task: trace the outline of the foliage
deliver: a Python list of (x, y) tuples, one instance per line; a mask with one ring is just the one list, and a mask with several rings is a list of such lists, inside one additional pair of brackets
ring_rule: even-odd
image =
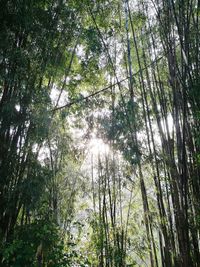
[(129, 266), (196, 267), (200, 265), (199, 239), (200, 211), (199, 205), (200, 185), (198, 178), (200, 171), (200, 147), (199, 34), (199, 4), (197, 0), (179, 1), (156, 1), (82, 0), (24, 0), (8, 1), (2, 0), (1, 4), (0, 17), (0, 234), (0, 265), (7, 267), (32, 267), (99, 266), (120, 267)]

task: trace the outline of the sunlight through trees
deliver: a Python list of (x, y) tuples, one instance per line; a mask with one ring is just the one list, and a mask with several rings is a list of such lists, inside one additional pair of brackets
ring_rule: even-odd
[(199, 36), (200, 22), (200, 2), (196, 0), (81, 0), (23, 0), (9, 1), (1, 0), (0, 5), (0, 223), (0, 266), (5, 267), (105, 267), (200, 267), (200, 261), (200, 196), (200, 48)]

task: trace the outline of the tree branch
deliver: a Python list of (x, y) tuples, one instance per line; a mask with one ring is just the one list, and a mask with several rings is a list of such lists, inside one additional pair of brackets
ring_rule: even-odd
[(85, 97), (76, 99), (62, 106), (58, 107), (57, 107), (51, 110), (53, 112), (61, 109), (66, 108), (78, 103), (88, 99), (105, 91), (112, 88), (113, 86), (118, 85), (118, 84), (123, 82), (129, 79), (129, 77), (127, 77), (119, 81), (104, 88), (89, 95)]

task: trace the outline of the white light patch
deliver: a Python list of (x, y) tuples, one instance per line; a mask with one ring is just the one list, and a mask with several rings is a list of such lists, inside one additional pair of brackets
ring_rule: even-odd
[(90, 140), (88, 144), (88, 151), (89, 153), (94, 155), (95, 156), (101, 155), (104, 154), (106, 155), (107, 154), (110, 152), (110, 148), (108, 144), (105, 143), (102, 139), (98, 138), (95, 136), (93, 136)]
[(97, 156), (97, 155), (108, 154), (110, 150), (109, 146), (107, 144), (106, 145), (102, 139), (94, 137), (94, 138), (91, 139), (88, 145), (88, 149), (90, 153)]
[(20, 105), (16, 104), (18, 105), (15, 105), (15, 108), (19, 113), (20, 109)]
[(173, 131), (174, 126), (174, 122), (173, 118), (171, 114), (168, 114), (166, 120), (162, 119), (161, 122), (162, 127), (166, 133), (167, 129), (167, 125), (168, 127), (169, 133), (171, 134)]
[(51, 91), (50, 96), (51, 99), (53, 104), (56, 105), (57, 103), (58, 107), (61, 106), (66, 105), (69, 101), (68, 94), (64, 89), (61, 94), (61, 91), (57, 88), (55, 87), (57, 86), (54, 86)]

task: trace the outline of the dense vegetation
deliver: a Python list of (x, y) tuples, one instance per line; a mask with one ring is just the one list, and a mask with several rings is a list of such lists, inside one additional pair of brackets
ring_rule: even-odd
[(200, 78), (200, 2), (196, 0), (81, 0), (0, 0), (0, 168), (0, 266), (5, 267), (49, 266), (56, 267), (78, 266), (109, 267), (141, 266), (158, 267), (200, 267), (199, 237), (200, 233)]

